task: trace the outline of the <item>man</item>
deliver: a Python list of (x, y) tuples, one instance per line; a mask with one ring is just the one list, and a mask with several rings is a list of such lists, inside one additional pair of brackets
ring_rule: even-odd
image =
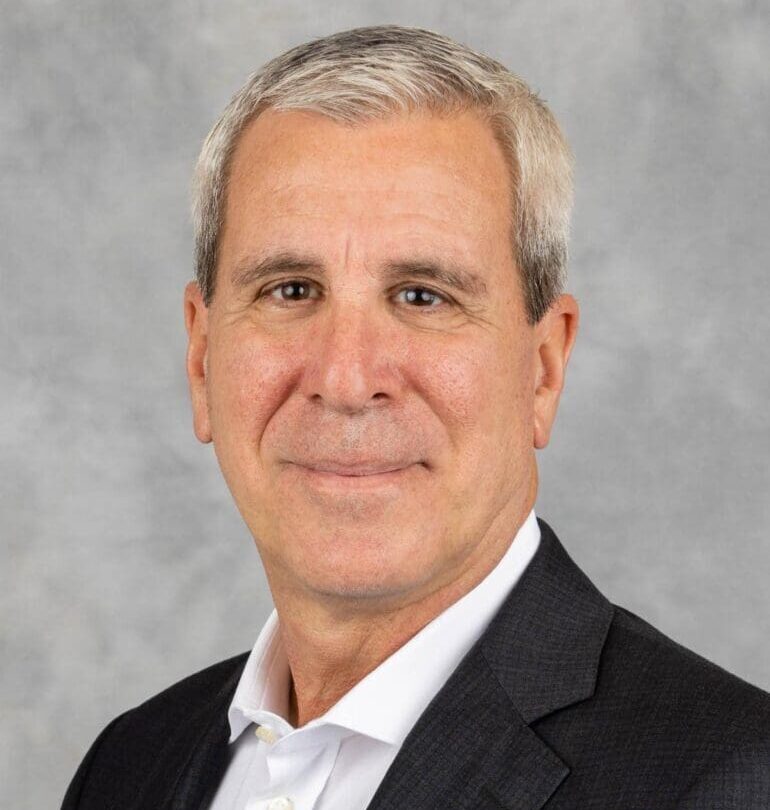
[(500, 64), (429, 31), (388, 26), (353, 30), (300, 46), (273, 60), (243, 87), (209, 135), (198, 163), (196, 194), (197, 280), (186, 287), (187, 365), (197, 438), (213, 443), (223, 474), (261, 555), (276, 608), (252, 651), (199, 672), (114, 720), (94, 743), (67, 791), (64, 808), (166, 808), (341, 810), (400, 808), (770, 808), (770, 696), (674, 643), (628, 611), (608, 603), (572, 561), (549, 526), (533, 513), (538, 484), (535, 450), (547, 445), (578, 324), (578, 304), (563, 291), (571, 191), (570, 151), (546, 105)]

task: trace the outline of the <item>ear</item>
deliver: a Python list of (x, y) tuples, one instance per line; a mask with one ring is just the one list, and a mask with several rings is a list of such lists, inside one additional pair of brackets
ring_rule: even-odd
[(579, 320), (579, 306), (572, 295), (562, 294), (552, 305), (535, 327), (535, 338), (537, 346), (535, 379), (536, 383), (534, 406), (534, 448), (542, 449), (547, 446), (555, 419), (561, 392), (564, 385), (566, 366), (576, 338)]
[(207, 443), (212, 440), (208, 408), (206, 383), (207, 369), (207, 349), (208, 311), (199, 288), (196, 282), (191, 282), (186, 285), (184, 295), (184, 310), (185, 324), (188, 336), (188, 346), (186, 358), (186, 368), (193, 412), (194, 433), (200, 442)]

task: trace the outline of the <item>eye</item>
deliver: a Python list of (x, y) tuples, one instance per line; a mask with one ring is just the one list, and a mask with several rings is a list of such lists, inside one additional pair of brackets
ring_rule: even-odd
[(303, 280), (297, 279), (281, 282), (266, 289), (260, 293), (259, 297), (264, 298), (271, 297), (279, 303), (288, 303), (308, 299), (311, 288), (311, 284)]
[(397, 295), (404, 293), (406, 297), (406, 301), (411, 304), (415, 304), (417, 308), (434, 309), (438, 307), (442, 302), (446, 303), (448, 299), (442, 295), (424, 287), (417, 286), (401, 289)]
[[(270, 298), (280, 305), (294, 303), (318, 297), (314, 285), (310, 282), (300, 279), (291, 279), (273, 285), (260, 292), (257, 297), (261, 299)], [(442, 304), (449, 303), (449, 298), (428, 288), (420, 286), (414, 286), (401, 289), (395, 295), (404, 296), (401, 301), (414, 306), (411, 308), (432, 309), (438, 309)], [(317, 295), (311, 295), (314, 291)]]

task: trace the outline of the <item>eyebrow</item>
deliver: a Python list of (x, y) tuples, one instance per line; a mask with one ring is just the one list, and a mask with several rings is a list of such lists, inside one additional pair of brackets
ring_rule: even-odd
[[(487, 286), (482, 278), (474, 272), (456, 263), (434, 258), (419, 258), (386, 262), (383, 268), (383, 275), (389, 281), (393, 282), (409, 278), (418, 278), (441, 283), (471, 297), (484, 297), (487, 293)], [(313, 271), (323, 275), (326, 271), (323, 261), (314, 256), (305, 256), (283, 251), (261, 258), (248, 257), (237, 262), (233, 275), (233, 283), (236, 288), (240, 289), (250, 286), (279, 273)]]

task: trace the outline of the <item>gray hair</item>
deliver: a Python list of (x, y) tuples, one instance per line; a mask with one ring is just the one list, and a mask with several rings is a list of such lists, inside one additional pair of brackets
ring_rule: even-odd
[(519, 269), (529, 324), (537, 323), (562, 291), (566, 281), (567, 248), (572, 197), (572, 153), (556, 121), (545, 103), (521, 80), (500, 63), (446, 37), (424, 29), (388, 25), (352, 29), (296, 46), (268, 62), (250, 77), (225, 110), (205, 140), (196, 166), (193, 191), (196, 278), (206, 305), (212, 301), (215, 286), (219, 237), (224, 221), (229, 167), (239, 136), (249, 122), (266, 109), (315, 111), (343, 123), (354, 124), (413, 110), (428, 110), (442, 115), (474, 109), (488, 121), (508, 163), (513, 190), (511, 228), (513, 254)]

